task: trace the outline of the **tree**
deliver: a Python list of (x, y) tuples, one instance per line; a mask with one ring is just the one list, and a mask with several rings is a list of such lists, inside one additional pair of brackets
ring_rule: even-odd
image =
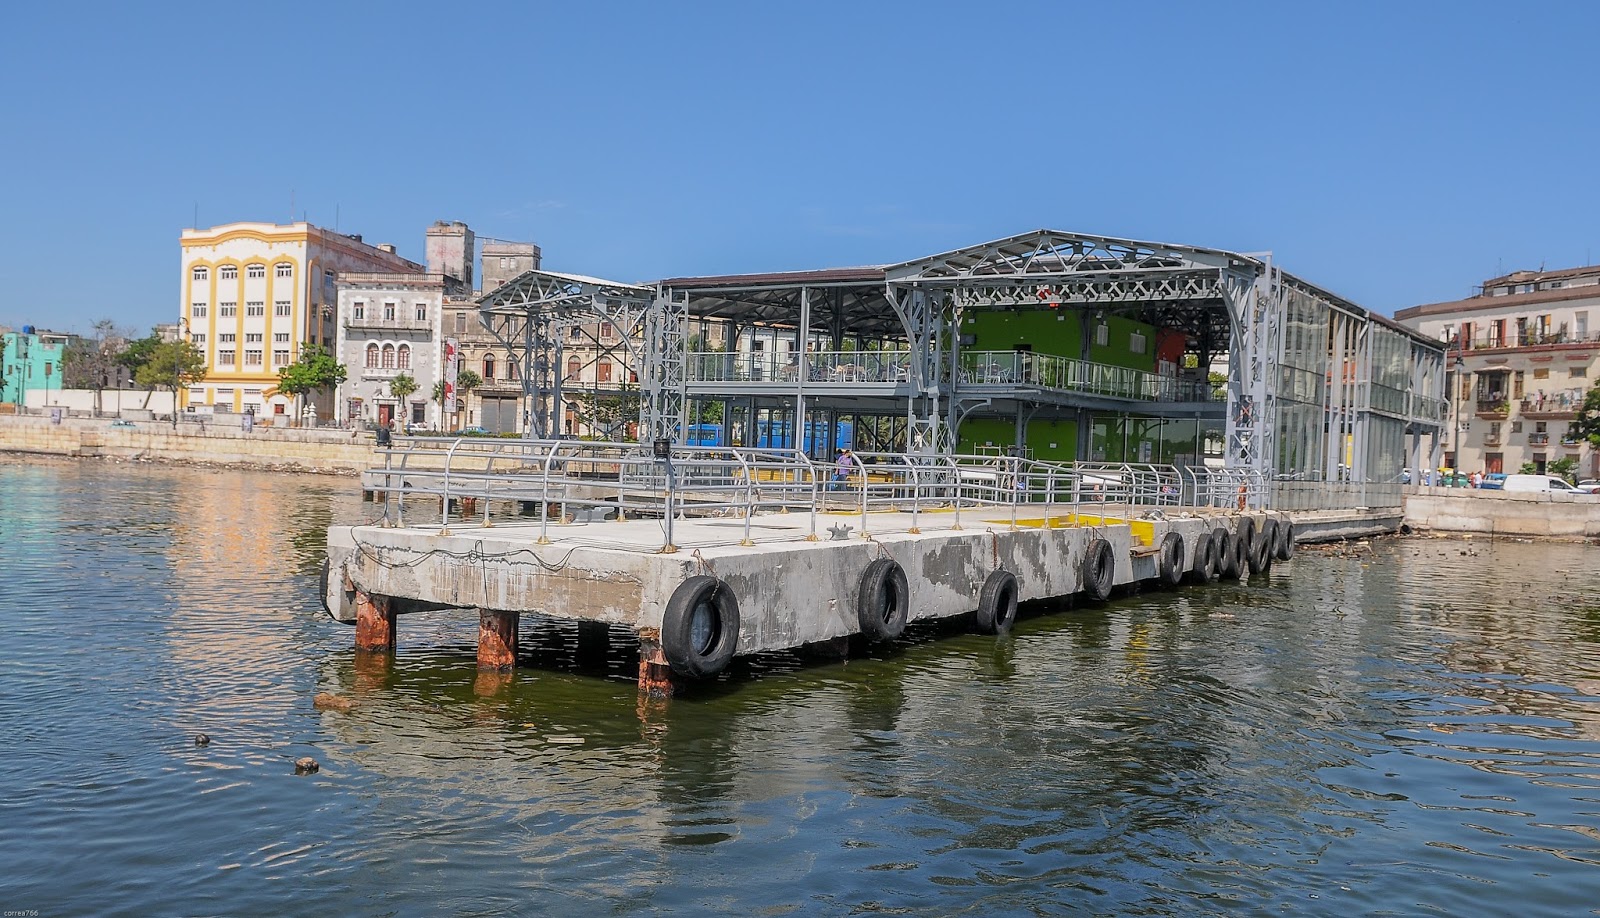
[(98, 417), (102, 411), (102, 391), (118, 384), (124, 367), (120, 358), (131, 335), (130, 331), (118, 329), (112, 319), (104, 318), (93, 323), (93, 335), (89, 337), (74, 337), (66, 347), (62, 361), (63, 386), (69, 388), (92, 389), (95, 393), (94, 413)]
[(406, 373), (401, 373), (390, 380), (389, 386), (391, 395), (400, 402), (400, 421), (402, 425), (407, 424), (409, 419), (409, 411), (406, 407), (406, 399), (418, 390), (419, 386), (415, 378)]
[(160, 381), (149, 385), (141, 380), (141, 371), (152, 359), (156, 350), (164, 343), (158, 333), (153, 332), (144, 338), (129, 341), (118, 356), (117, 361), (127, 372), (137, 385), (147, 390), (144, 407), (148, 408), (149, 398)]
[(176, 427), (176, 421), (179, 390), (193, 383), (204, 380), (206, 373), (206, 356), (188, 340), (162, 341), (158, 340), (135, 373), (135, 383), (150, 392), (158, 388), (169, 389), (173, 395), (173, 423)]
[(277, 391), (296, 398), (297, 418), (301, 408), (300, 401), (305, 395), (337, 386), (348, 378), (346, 366), (337, 362), (321, 345), (307, 342), (302, 344), (298, 358), (295, 362), (280, 369)]
[[(462, 370), (458, 372), (456, 385), (457, 395), (457, 412), (464, 411), (466, 396), (470, 391), (483, 385), (483, 380), (477, 373), (471, 370)], [(441, 406), (441, 415), (443, 409), (445, 390), (445, 383), (441, 381), (435, 384), (433, 392), (433, 400)]]
[(1593, 447), (1600, 448), (1600, 382), (1590, 388), (1586, 395), (1577, 419), (1571, 423), (1568, 433), (1570, 437), (1586, 439)]
[(389, 385), (391, 395), (402, 402), (417, 391), (419, 387), (417, 382), (412, 376), (402, 373), (393, 378)]
[(636, 389), (624, 383), (622, 392), (611, 395), (602, 395), (592, 391), (584, 392), (572, 398), (570, 404), (574, 405), (577, 423), (597, 432), (607, 440), (616, 441), (625, 438), (618, 435), (618, 428), (622, 427), (625, 433), (626, 425), (639, 419), (641, 398)]
[(1548, 462), (1546, 470), (1547, 474), (1554, 475), (1575, 483), (1575, 473), (1578, 463), (1576, 459), (1571, 457), (1564, 457)]

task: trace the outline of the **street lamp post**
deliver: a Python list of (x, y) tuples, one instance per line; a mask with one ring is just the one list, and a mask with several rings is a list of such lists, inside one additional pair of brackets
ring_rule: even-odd
[(1453, 366), (1454, 372), (1452, 380), (1453, 431), (1452, 442), (1451, 485), (1455, 483), (1461, 466), (1462, 448), (1460, 441), (1460, 404), (1462, 399), (1461, 392), (1462, 387), (1461, 382), (1465, 366), (1464, 357), (1458, 343), (1458, 347)]
[(172, 428), (176, 432), (178, 424), (178, 392), (182, 382), (182, 368), (184, 353), (182, 343), (187, 340), (186, 316), (179, 316), (177, 339), (174, 343), (173, 359), (174, 365), (174, 386), (172, 392), (171, 414)]

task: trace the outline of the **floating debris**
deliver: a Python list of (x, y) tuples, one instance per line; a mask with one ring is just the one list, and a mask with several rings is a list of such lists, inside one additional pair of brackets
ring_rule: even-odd
[(316, 774), (320, 769), (320, 764), (312, 757), (307, 756), (299, 758), (295, 762), (295, 775), (301, 775)]
[(319, 710), (328, 710), (342, 712), (348, 712), (355, 707), (355, 700), (327, 692), (320, 692), (314, 698), (313, 703), (315, 708)]

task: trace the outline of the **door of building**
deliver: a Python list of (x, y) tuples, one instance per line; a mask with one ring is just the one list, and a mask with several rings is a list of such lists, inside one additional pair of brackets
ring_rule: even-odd
[(480, 425), (491, 433), (515, 433), (517, 426), (519, 399), (513, 398), (483, 397), (481, 401)]
[(388, 427), (394, 418), (394, 405), (381, 403), (378, 406), (378, 423), (380, 427)]

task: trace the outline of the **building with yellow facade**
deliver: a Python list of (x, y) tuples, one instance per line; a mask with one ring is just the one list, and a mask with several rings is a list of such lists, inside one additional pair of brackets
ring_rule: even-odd
[[(287, 224), (240, 222), (203, 229), (185, 229), (181, 236), (182, 264), (179, 330), (206, 356), (206, 377), (179, 395), (179, 407), (190, 412), (251, 412), (263, 418), (288, 418), (296, 409), (292, 398), (276, 393), (279, 369), (296, 361), (305, 342), (334, 350), (339, 277), (347, 273), (423, 273), (423, 266), (399, 256), (392, 245), (369, 245), (358, 236), (345, 235), (303, 222)], [(332, 393), (320, 393), (305, 405), (325, 420), (333, 417)]]

